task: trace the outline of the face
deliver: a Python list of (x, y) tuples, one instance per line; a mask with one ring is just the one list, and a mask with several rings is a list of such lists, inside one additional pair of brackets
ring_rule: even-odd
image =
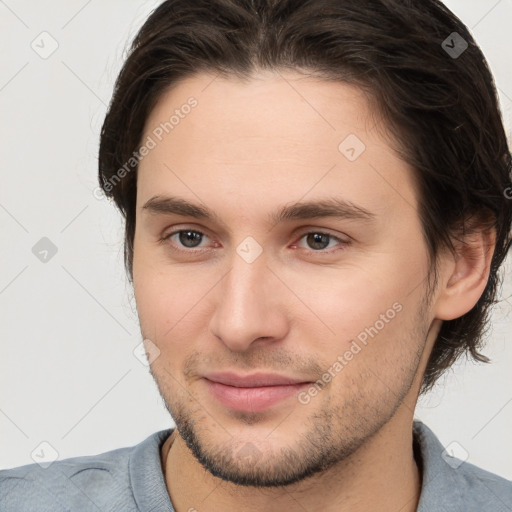
[(151, 371), (182, 438), (200, 463), (214, 475), (241, 485), (271, 486), (292, 484), (346, 459), (405, 408), (404, 399), (417, 394), (418, 370), (433, 317), (425, 304), (428, 257), (417, 212), (417, 199), (412, 170), (389, 147), (363, 94), (352, 86), (291, 74), (268, 74), (243, 82), (201, 74), (187, 79), (162, 96), (147, 120), (143, 139), (150, 149), (139, 165), (133, 271), (134, 289), (142, 333), (150, 353), (160, 353), (151, 363)]

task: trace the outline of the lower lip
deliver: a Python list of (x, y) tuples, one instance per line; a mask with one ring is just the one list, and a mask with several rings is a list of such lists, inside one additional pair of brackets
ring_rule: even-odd
[(233, 410), (251, 412), (260, 412), (265, 410), (292, 396), (296, 395), (304, 388), (310, 385), (309, 383), (303, 383), (291, 385), (280, 385), (248, 388), (236, 387), (223, 384), (205, 379), (207, 385), (211, 394), (223, 405)]

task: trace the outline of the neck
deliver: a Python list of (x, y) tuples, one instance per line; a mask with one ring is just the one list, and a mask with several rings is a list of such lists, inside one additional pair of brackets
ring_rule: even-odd
[(293, 485), (276, 488), (260, 488), (239, 486), (222, 480), (209, 473), (194, 457), (176, 430), (162, 447), (162, 457), (167, 488), (176, 512), (184, 512), (195, 509), (205, 512), (224, 510), (264, 511), (269, 512), (294, 509), (303, 509), (309, 512), (359, 512), (370, 510), (412, 512), (416, 511), (421, 488), (421, 476), (414, 458), (412, 439), (412, 420), (409, 414), (399, 409), (396, 415), (370, 439), (348, 458), (325, 471)]

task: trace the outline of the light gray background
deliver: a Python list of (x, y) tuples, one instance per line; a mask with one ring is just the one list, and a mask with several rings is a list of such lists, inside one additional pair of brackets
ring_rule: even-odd
[[(120, 216), (108, 201), (95, 199), (98, 136), (114, 82), (129, 41), (158, 1), (110, 0), (34, 1), (0, 0), (0, 129), (1, 161), (0, 212), (0, 469), (33, 462), (33, 455), (44, 453), (42, 460), (92, 454), (138, 443), (154, 431), (173, 425), (146, 367), (132, 353), (141, 340), (131, 290), (125, 278), (122, 257), (123, 229)], [(453, 453), (512, 480), (511, 433), (512, 429), (512, 300), (507, 300), (496, 309), (486, 353), (495, 361), (489, 366), (460, 363), (429, 396), (421, 400), (416, 415), (427, 423)], [(510, 131), (512, 104), (512, 0), (446, 0), (446, 4), (470, 27), (493, 69)], [(44, 236), (55, 244), (59, 252), (45, 263), (36, 258), (31, 248)], [(504, 297), (512, 295), (512, 266), (509, 259)], [(59, 44), (55, 52), (44, 60), (31, 46), (32, 42), (41, 52), (51, 50), (52, 38)]]

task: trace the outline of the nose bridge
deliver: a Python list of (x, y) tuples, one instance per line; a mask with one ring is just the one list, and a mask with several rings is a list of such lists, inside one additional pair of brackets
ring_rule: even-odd
[(265, 287), (268, 286), (268, 275), (270, 272), (267, 266), (266, 258), (260, 256), (253, 261), (247, 261), (237, 253), (233, 258), (232, 263), (231, 270), (226, 277), (225, 283), (220, 300), (234, 313), (244, 317), (248, 316), (248, 314), (257, 315), (259, 311), (265, 309), (268, 305), (266, 298)]
[[(273, 274), (267, 266), (267, 260), (262, 252), (255, 257), (254, 248), (249, 245), (249, 250), (240, 254), (240, 246), (233, 256), (231, 269), (222, 281), (211, 323), (211, 331), (227, 345), (232, 350), (238, 351), (247, 349), (253, 341), (259, 338), (274, 338), (283, 336), (286, 321), (277, 305), (277, 297), (270, 288)], [(241, 244), (242, 249), (248, 249)], [(251, 257), (246, 256), (251, 253)]]

